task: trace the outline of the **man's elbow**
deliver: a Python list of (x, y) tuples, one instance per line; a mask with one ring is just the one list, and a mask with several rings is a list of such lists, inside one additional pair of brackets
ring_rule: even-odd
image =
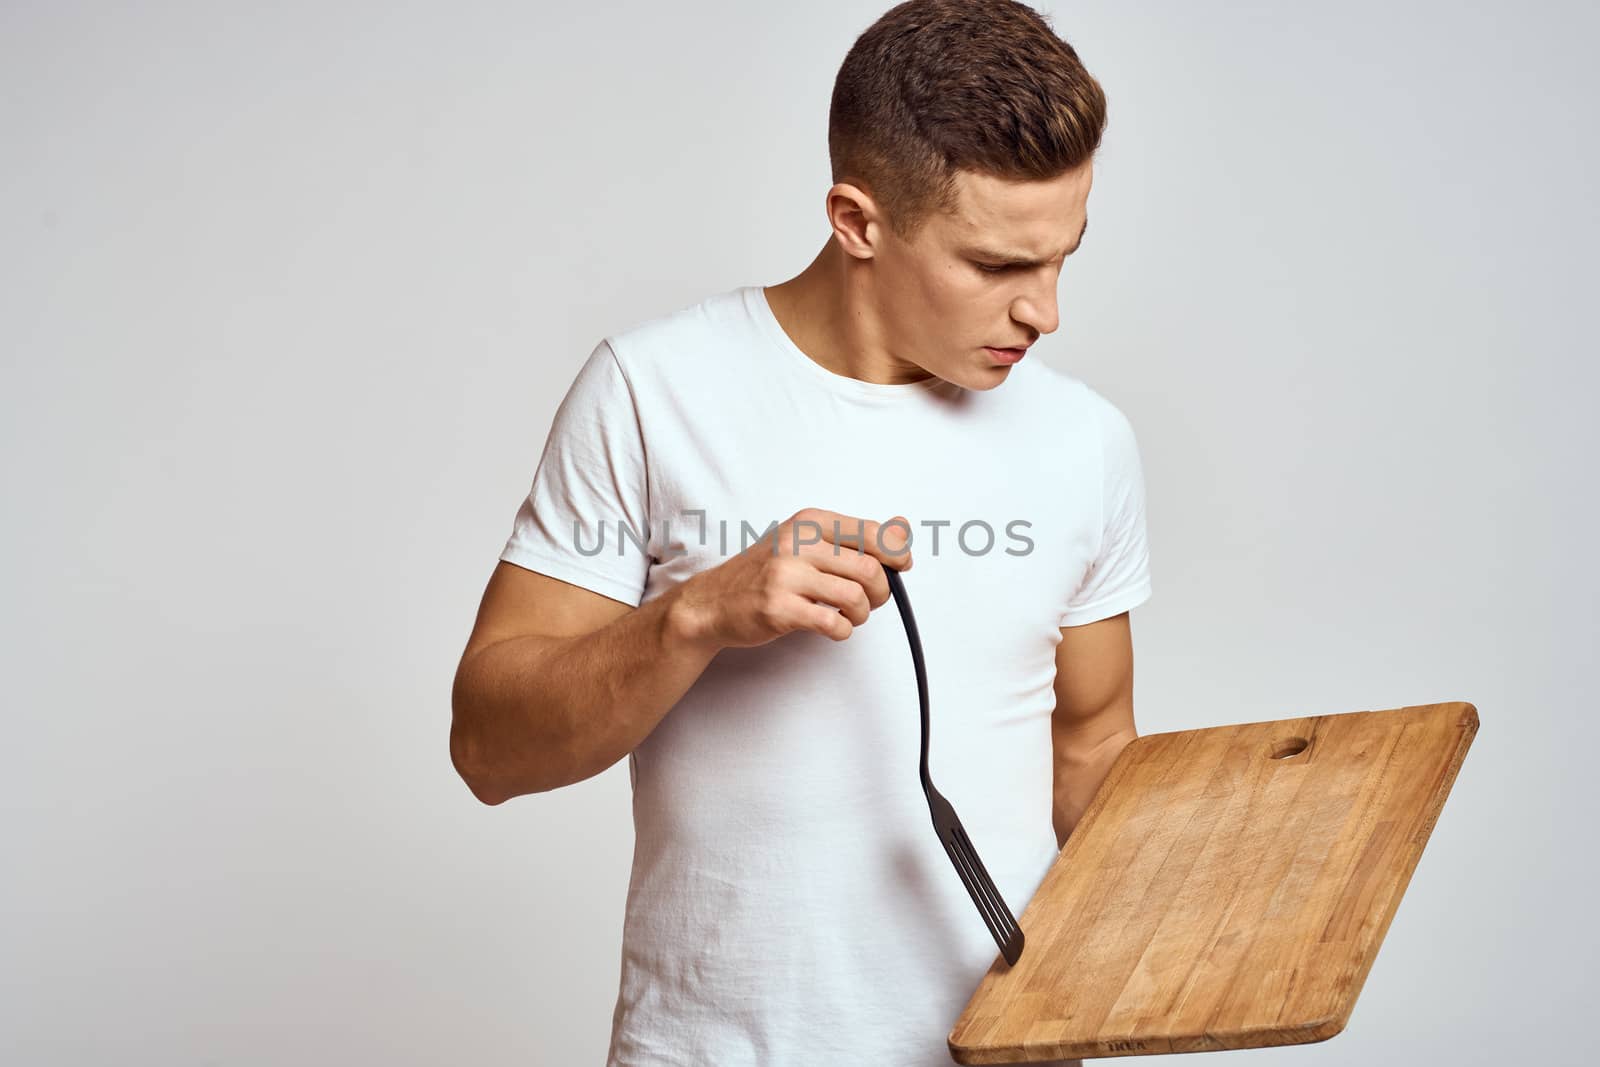
[(1054, 746), (1058, 754), (1073, 756), (1082, 759), (1091, 758), (1108, 746), (1119, 746), (1138, 737), (1130, 693), (1096, 707), (1093, 711), (1068, 709), (1058, 705), (1052, 715), (1052, 732)]
[(449, 752), (453, 768), (477, 800), (488, 806), (501, 804), (512, 796), (498, 785), (486, 758), (487, 747), (475, 727), (472, 712), (471, 676), (464, 658), (452, 684), (451, 701), (451, 725), (449, 735)]
[(458, 715), (452, 724), (449, 740), (449, 748), (452, 764), (456, 772), (476, 799), (487, 806), (496, 806), (510, 798), (504, 791), (496, 787), (490, 775), (486, 773), (481, 761), (476, 755), (476, 748)]

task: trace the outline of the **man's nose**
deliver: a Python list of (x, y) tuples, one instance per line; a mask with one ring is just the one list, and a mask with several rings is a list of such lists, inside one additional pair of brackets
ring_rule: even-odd
[(1011, 310), (1012, 316), (1016, 321), (1029, 327), (1041, 334), (1053, 333), (1059, 327), (1059, 310), (1055, 287), (1052, 281), (1038, 291), (1022, 295), (1014, 303)]

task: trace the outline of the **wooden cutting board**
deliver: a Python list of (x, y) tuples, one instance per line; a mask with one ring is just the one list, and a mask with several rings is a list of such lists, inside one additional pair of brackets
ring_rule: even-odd
[(1453, 702), (1146, 735), (1126, 746), (1019, 919), (1027, 941), (1014, 968), (998, 956), (948, 1036), (952, 1057), (963, 1065), (1265, 1047), (1326, 1040), (1342, 1031), (1479, 724), (1474, 704)]

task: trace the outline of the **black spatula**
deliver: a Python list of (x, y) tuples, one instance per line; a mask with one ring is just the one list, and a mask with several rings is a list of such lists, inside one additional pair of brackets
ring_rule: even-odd
[(950, 803), (935, 788), (929, 775), (928, 760), (930, 723), (928, 689), (924, 658), (917, 627), (901, 576), (895, 569), (884, 567), (890, 589), (901, 615), (911, 650), (917, 681), (922, 724), (920, 774), (935, 829), (961, 880), (966, 887), (1008, 964), (1015, 965), (1023, 952), (1024, 935), (984, 866)]

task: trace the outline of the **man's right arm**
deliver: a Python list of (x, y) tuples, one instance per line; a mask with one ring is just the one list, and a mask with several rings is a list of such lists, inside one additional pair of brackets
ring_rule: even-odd
[(689, 689), (715, 655), (715, 646), (690, 634), (678, 606), (678, 588), (636, 607), (502, 560), (490, 580), (453, 684), (450, 753), (455, 768), (479, 801), (495, 806), (516, 796), (555, 789), (597, 775), (631, 752)]
[(813, 507), (799, 511), (747, 549), (635, 607), (501, 559), (491, 578), (453, 686), (450, 752), (457, 770), (477, 798), (492, 806), (519, 795), (555, 789), (596, 775), (635, 749), (694, 684), (721, 648), (756, 646), (801, 629), (844, 641), (890, 596), (883, 567), (910, 568), (909, 522), (899, 515), (885, 525)]

